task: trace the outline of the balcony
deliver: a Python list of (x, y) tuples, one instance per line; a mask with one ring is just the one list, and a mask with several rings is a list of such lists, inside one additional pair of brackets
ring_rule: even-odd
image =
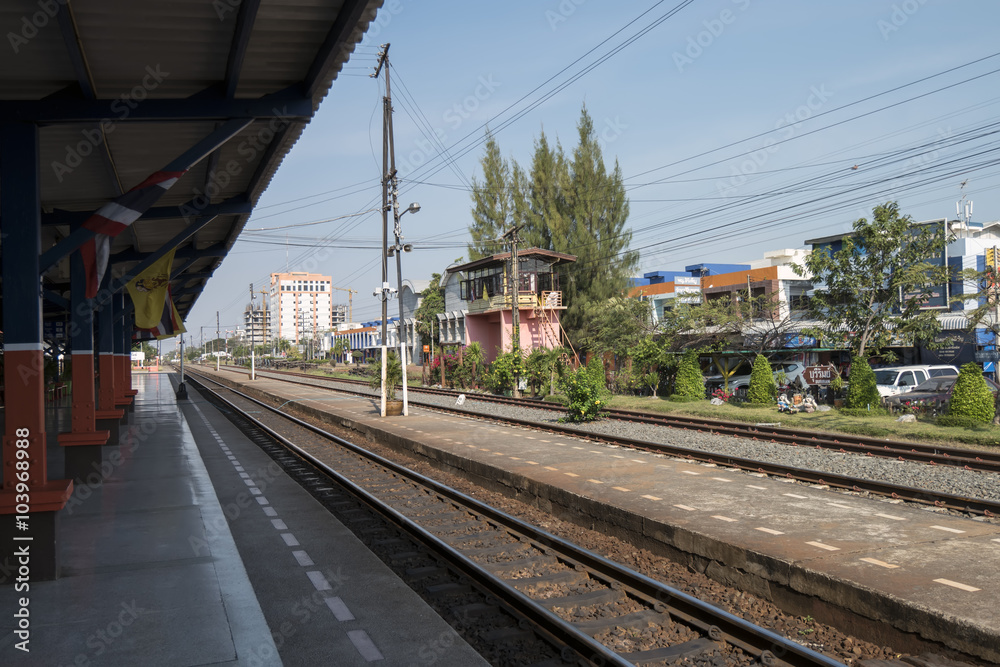
[[(518, 296), (518, 304), (520, 309), (532, 309), (539, 308), (550, 309), (563, 308), (561, 291), (544, 291), (539, 294), (531, 292), (521, 292)], [(512, 300), (507, 293), (495, 296), (476, 300), (468, 302), (468, 314), (478, 314), (498, 310), (512, 310)]]

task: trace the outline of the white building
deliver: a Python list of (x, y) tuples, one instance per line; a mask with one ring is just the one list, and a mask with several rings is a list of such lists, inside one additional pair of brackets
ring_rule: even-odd
[(301, 272), (271, 273), (271, 322), (272, 332), (275, 338), (283, 338), (295, 344), (299, 344), (307, 340), (318, 340), (326, 333), (334, 329), (334, 313), (338, 324), (347, 321), (347, 306), (333, 303), (331, 277), (313, 273)]

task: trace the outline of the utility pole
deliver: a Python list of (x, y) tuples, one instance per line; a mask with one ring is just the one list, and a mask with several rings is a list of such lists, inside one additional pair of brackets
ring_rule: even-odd
[(523, 225), (517, 225), (506, 232), (503, 237), (509, 241), (511, 260), (510, 283), (509, 292), (512, 297), (512, 351), (517, 355), (518, 363), (515, 369), (515, 383), (512, 394), (514, 398), (520, 398), (520, 363), (521, 355), (519, 320), (519, 280), (517, 246), (519, 240), (517, 234)]
[(377, 65), (373, 77), (377, 79), (381, 70), (385, 65), (385, 95), (383, 99), (383, 153), (382, 210), (383, 223), (382, 228), (381, 289), (381, 313), (382, 317), (380, 346), (381, 356), (381, 382), (380, 413), (382, 417), (386, 416), (387, 314), (387, 300), (389, 296), (388, 273), (387, 263), (388, 259), (388, 232), (389, 186), (391, 171), (389, 153), (391, 121), (391, 94), (388, 55), (390, 44), (386, 43), (380, 51)]

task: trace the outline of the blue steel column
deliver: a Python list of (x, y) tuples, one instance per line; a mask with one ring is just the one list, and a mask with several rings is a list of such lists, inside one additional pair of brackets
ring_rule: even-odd
[(125, 338), (125, 297), (123, 292), (118, 292), (112, 296), (114, 307), (113, 340), (115, 367), (115, 403), (117, 407), (127, 406), (131, 407), (133, 397), (127, 392), (128, 388), (125, 383), (125, 374), (128, 370), (130, 362), (130, 351), (126, 349)]
[[(56, 512), (64, 507), (72, 490), (70, 480), (48, 480), (44, 410), (44, 387), (41, 313), (42, 309), (39, 258), (41, 248), (39, 128), (31, 123), (8, 122), (0, 125), (0, 217), (3, 221), (2, 259), (4, 334), (5, 429), (2, 446), (0, 505), (0, 561), (4, 561), (17, 547), (30, 549), (30, 580), (51, 579), (58, 575), (56, 560)], [(22, 574), (1, 572), (0, 580), (13, 580)]]

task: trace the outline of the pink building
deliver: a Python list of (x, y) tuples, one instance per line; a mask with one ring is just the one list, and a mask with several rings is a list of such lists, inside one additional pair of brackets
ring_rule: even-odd
[[(501, 253), (447, 269), (448, 273), (464, 276), (459, 282), (461, 299), (465, 304), (465, 344), (478, 340), (488, 361), (494, 360), (499, 353), (512, 350), (513, 314), (513, 300), (511, 294), (510, 253)], [(576, 261), (575, 256), (537, 248), (529, 248), (518, 252), (518, 279), (519, 285), (517, 297), (521, 349), (527, 354), (538, 348), (554, 348), (563, 344), (563, 334), (560, 323), (560, 312), (565, 309), (559, 285), (559, 276), (555, 269), (556, 265)]]

